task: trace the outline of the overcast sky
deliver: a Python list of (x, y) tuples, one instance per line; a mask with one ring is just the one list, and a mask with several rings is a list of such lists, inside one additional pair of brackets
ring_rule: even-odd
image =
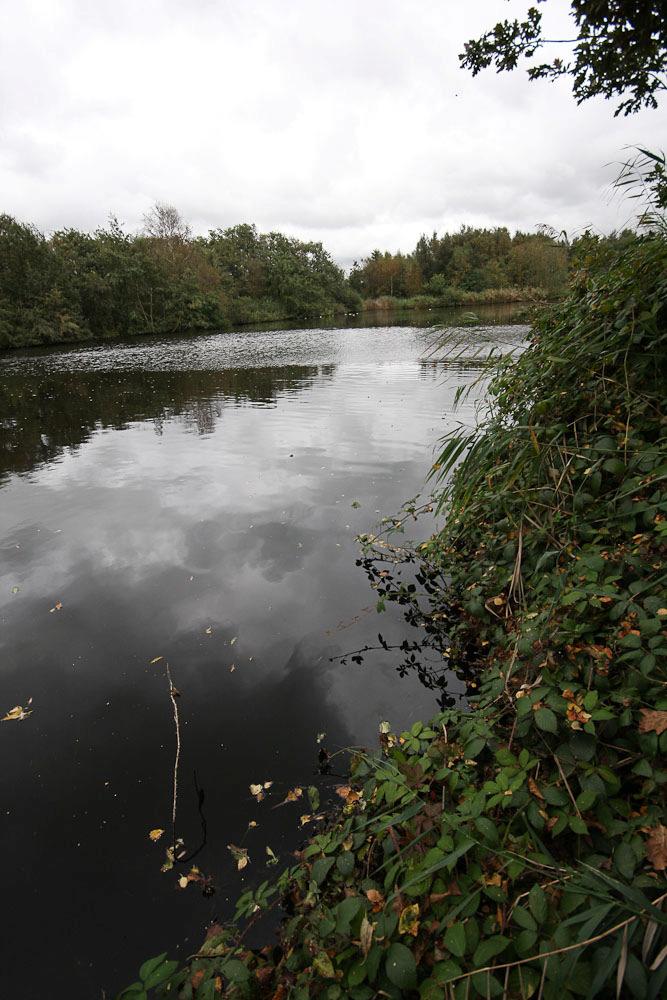
[[(457, 56), (464, 42), (509, 14), (526, 11), (521, 0), (188, 0), (24, 0), (18, 4), (5, 0), (0, 46), (0, 209), (47, 231), (67, 226), (96, 229), (113, 211), (131, 232), (140, 228), (143, 214), (156, 199), (175, 204), (198, 233), (244, 221), (322, 242), (343, 265), (378, 248), (410, 251), (421, 233), (458, 228), (462, 223), (530, 229), (543, 222), (571, 233), (589, 225), (604, 231), (626, 223), (631, 209), (610, 199), (609, 184), (625, 144), (663, 145), (667, 115), (664, 108), (614, 120), (612, 103), (596, 100), (577, 108), (566, 81), (529, 83), (523, 71), (498, 76), (490, 70), (474, 79), (459, 67)], [(551, 0), (544, 8), (556, 37), (566, 37), (568, 0)]]

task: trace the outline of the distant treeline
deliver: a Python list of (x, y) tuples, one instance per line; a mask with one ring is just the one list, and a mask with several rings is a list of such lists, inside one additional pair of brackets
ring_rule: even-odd
[[(424, 295), (440, 299), (443, 305), (474, 302), (474, 294), (486, 293), (489, 301), (499, 301), (498, 291), (505, 291), (509, 301), (517, 299), (517, 290), (537, 290), (547, 297), (558, 295), (565, 286), (571, 257), (591, 236), (587, 234), (572, 243), (542, 228), (536, 233), (517, 232), (513, 237), (506, 228), (481, 229), (465, 226), (455, 234), (422, 236), (410, 254), (383, 252), (376, 250), (359, 264), (355, 262), (349, 278), (350, 284), (363, 298), (372, 300), (387, 296), (409, 299)], [(626, 241), (634, 235), (629, 231), (607, 238), (612, 241)]]
[(0, 215), (0, 348), (193, 330), (222, 329), (244, 323), (325, 317), (395, 304), (407, 307), (465, 304), (477, 301), (507, 301), (558, 294), (566, 278), (570, 247), (544, 232), (511, 236), (506, 229), (483, 230), (465, 227), (457, 234), (421, 238), (410, 255), (375, 252), (353, 268), (348, 279), (320, 243), (302, 241), (274, 232), (261, 235), (253, 224), (213, 230), (205, 237), (194, 237), (176, 209), (159, 203), (145, 216), (143, 233), (130, 236), (113, 217), (107, 227), (90, 234), (67, 228), (47, 236), (7, 215)]

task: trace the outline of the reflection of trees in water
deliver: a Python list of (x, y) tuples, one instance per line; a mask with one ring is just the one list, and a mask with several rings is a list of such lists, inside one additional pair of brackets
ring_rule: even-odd
[(318, 374), (331, 377), (333, 366), (283, 366), (279, 368), (254, 368), (219, 371), (189, 371), (151, 372), (139, 371), (109, 372), (92, 371), (47, 373), (43, 372), (10, 373), (0, 382), (0, 475), (29, 472), (39, 465), (53, 460), (68, 448), (76, 448), (89, 439), (96, 429), (125, 429), (131, 422), (151, 420), (159, 435), (166, 421), (178, 419), (200, 434), (211, 433), (222, 415), (225, 400), (273, 405), (282, 392), (305, 389)]

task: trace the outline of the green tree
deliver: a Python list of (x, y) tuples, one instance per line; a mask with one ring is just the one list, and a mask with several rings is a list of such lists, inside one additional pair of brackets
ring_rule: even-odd
[(657, 107), (657, 93), (666, 89), (665, 74), (667, 63), (667, 6), (663, 0), (571, 0), (570, 5), (574, 26), (573, 39), (552, 39), (544, 37), (541, 11), (535, 6), (529, 7), (524, 20), (503, 20), (477, 39), (468, 41), (459, 57), (461, 64), (475, 75), (493, 64), (498, 72), (514, 70), (522, 57), (531, 60), (549, 45), (570, 46), (569, 55), (555, 57), (545, 62), (532, 62), (527, 71), (530, 79), (571, 77), (574, 95), (578, 104), (595, 96), (602, 96), (608, 99), (622, 97), (614, 113), (628, 115), (644, 107)]

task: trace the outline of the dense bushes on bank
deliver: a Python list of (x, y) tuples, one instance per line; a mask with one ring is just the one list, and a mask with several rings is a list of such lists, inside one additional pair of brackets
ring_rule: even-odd
[[(440, 498), (448, 511), (445, 528), (407, 556), (404, 542), (392, 555), (391, 540), (364, 537), (365, 562), (380, 600), (400, 601), (429, 645), (467, 685), (467, 702), (395, 736), (381, 725), (379, 752), (352, 754), (349, 784), (338, 789), (343, 808), (322, 824), (281, 877), (246, 893), (237, 904), (237, 919), (252, 918), (279, 902), (286, 908), (277, 943), (260, 950), (245, 948), (237, 924), (212, 928), (197, 957), (181, 970), (160, 955), (122, 996), (141, 997), (157, 981), (157, 995), (193, 998), (228, 996), (356, 998), (419, 996), (427, 1000), (478, 997), (630, 997), (658, 999), (667, 983), (667, 827), (664, 819), (667, 735), (667, 447), (662, 406), (667, 379), (667, 247), (662, 237), (645, 237), (621, 249), (588, 247), (565, 300), (543, 316), (525, 353), (500, 363), (491, 386), (491, 407), (476, 431), (449, 437), (435, 469), (443, 476), (466, 454)], [(418, 590), (401, 580), (405, 558), (416, 563)]]
[(130, 237), (113, 219), (107, 228), (88, 234), (67, 228), (47, 238), (34, 228), (0, 214), (0, 348), (188, 330), (218, 329), (237, 323), (330, 315), (359, 307), (360, 299), (350, 288), (341, 269), (337, 267), (319, 243), (306, 243), (277, 233), (259, 234), (254, 226), (244, 225), (210, 232), (207, 238), (192, 239), (187, 228)]

